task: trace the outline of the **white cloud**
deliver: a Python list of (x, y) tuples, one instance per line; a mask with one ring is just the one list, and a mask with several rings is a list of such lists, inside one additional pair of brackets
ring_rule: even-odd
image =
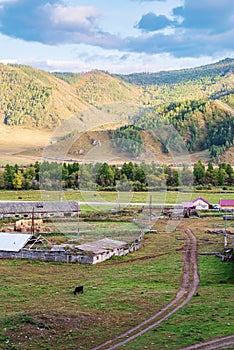
[[(19, 0), (0, 0), (0, 43), (1, 57), (14, 59), (32, 57), (29, 61), (36, 62), (42, 66), (50, 67), (49, 59), (60, 62), (64, 60), (66, 66), (76, 69), (83, 68), (97, 68), (112, 71), (123, 70), (127, 72), (141, 69), (145, 70), (144, 61), (151, 67), (159, 66), (168, 69), (166, 56), (173, 62), (188, 62), (188, 57), (198, 63), (202, 57), (207, 60), (216, 57), (233, 56), (234, 50), (233, 34), (234, 22), (234, 0), (228, 0), (161, 0), (119, 0), (113, 4), (107, 0)], [(77, 55), (77, 50), (81, 50), (85, 47), (83, 54)], [(77, 2), (89, 5), (78, 6)], [(72, 66), (72, 60), (79, 64)], [(164, 60), (156, 65), (156, 60)]]
[(170, 54), (163, 54), (147, 55), (143, 53), (136, 54), (132, 53), (127, 53), (121, 54), (117, 51), (113, 50), (110, 52), (96, 48), (93, 52), (89, 52), (88, 47), (86, 52), (82, 51), (79, 55), (76, 56), (76, 60), (65, 60), (55, 59), (39, 60), (29, 59), (1, 60), (1, 62), (8, 63), (14, 63), (30, 65), (36, 68), (52, 72), (77, 72), (77, 73), (89, 71), (93, 69), (98, 69), (107, 71), (114, 74), (126, 74), (138, 72), (156, 72), (164, 70), (168, 70), (195, 67), (201, 65), (205, 62), (206, 64), (213, 63), (223, 58), (223, 56), (216, 56), (212, 58), (208, 56), (202, 56), (198, 58), (183, 58), (183, 57), (176, 59)]
[(46, 11), (50, 10), (50, 18), (53, 24), (54, 25), (60, 28), (63, 28), (67, 30), (82, 30), (91, 31), (95, 30), (94, 22), (100, 15), (96, 8), (91, 6), (86, 7), (82, 6), (70, 7), (65, 7), (61, 5), (52, 6), (47, 4), (45, 7)]
[(2, 4), (4, 4), (2, 5), (16, 2), (19, 0), (0, 0), (0, 5)]

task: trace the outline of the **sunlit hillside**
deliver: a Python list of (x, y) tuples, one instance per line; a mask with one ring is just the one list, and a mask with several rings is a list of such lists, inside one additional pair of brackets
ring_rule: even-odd
[[(192, 69), (178, 70), (166, 72), (133, 74), (124, 76), (96, 70), (85, 73), (50, 73), (27, 66), (0, 64), (0, 129), (1, 139), (0, 161), (3, 165), (7, 162), (28, 162), (48, 156), (52, 159), (85, 161), (88, 153), (91, 158), (93, 149), (102, 159), (119, 156), (120, 158), (138, 161), (156, 157), (166, 162), (169, 154), (175, 147), (178, 137), (182, 139), (190, 154), (206, 156), (206, 160), (220, 161), (227, 158), (232, 159), (233, 149), (234, 59), (227, 59), (216, 63)], [(179, 136), (169, 135), (165, 143), (150, 134), (151, 128), (158, 128), (160, 123), (169, 124)], [(105, 144), (105, 149), (97, 151), (96, 145)], [(113, 141), (117, 134), (119, 141)], [(131, 144), (137, 140), (138, 144)]]

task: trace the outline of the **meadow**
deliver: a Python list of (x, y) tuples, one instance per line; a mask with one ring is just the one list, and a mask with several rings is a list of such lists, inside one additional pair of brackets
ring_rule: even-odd
[[(122, 203), (125, 206), (132, 203), (147, 203), (151, 200), (153, 204), (173, 204), (191, 200), (201, 196), (213, 204), (218, 203), (220, 199), (234, 199), (234, 191), (233, 187), (228, 190), (216, 189), (211, 190), (206, 190), (200, 191), (191, 189), (178, 191), (138, 192), (120, 192), (98, 191), (89, 191), (65, 190), (60, 192), (54, 191), (27, 190), (17, 191), (12, 190), (8, 191), (4, 190), (0, 191), (0, 200), (13, 200), (30, 201), (53, 200), (73, 200), (82, 202), (83, 204), (92, 202), (91, 206), (100, 208), (100, 204), (108, 206), (112, 205), (115, 207)], [(97, 205), (94, 203), (97, 202)]]
[[(26, 260), (0, 260), (1, 277), (0, 294), (0, 348), (12, 350), (45, 349), (91, 349), (96, 345), (130, 328), (159, 310), (173, 298), (179, 288), (181, 278), (184, 241), (178, 225), (173, 232), (168, 230), (168, 220), (159, 219), (155, 225), (158, 233), (149, 233), (145, 235), (142, 248), (138, 251), (123, 257), (114, 258), (94, 266), (87, 266), (76, 264), (51, 263)], [(233, 302), (234, 266), (233, 262), (223, 263), (217, 256), (199, 255), (199, 266), (200, 284), (197, 295), (186, 306), (160, 325), (126, 346), (130, 349), (177, 349), (183, 346), (225, 335), (232, 334), (234, 329)], [(223, 251), (223, 236), (206, 234), (205, 229), (224, 225), (221, 218), (200, 218), (198, 219), (184, 219), (179, 226), (189, 226), (197, 236), (199, 252), (210, 251)], [(73, 290), (78, 285), (84, 285), (84, 294), (73, 296)]]

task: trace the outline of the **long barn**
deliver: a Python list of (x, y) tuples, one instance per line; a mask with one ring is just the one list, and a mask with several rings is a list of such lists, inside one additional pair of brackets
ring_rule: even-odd
[(10, 217), (19, 218), (32, 218), (33, 215), (38, 218), (55, 217), (70, 217), (76, 215), (80, 210), (78, 202), (74, 201), (52, 201), (32, 202), (34, 201), (28, 202), (19, 201), (17, 202), (10, 202), (0, 202), (0, 218), (12, 218)]

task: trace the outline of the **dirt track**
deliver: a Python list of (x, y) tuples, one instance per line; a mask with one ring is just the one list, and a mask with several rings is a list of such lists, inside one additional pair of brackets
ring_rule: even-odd
[(214, 339), (213, 340), (198, 344), (183, 348), (179, 349), (182, 350), (203, 350), (222, 349), (233, 349), (234, 341), (234, 335), (229, 336), (220, 338)]
[(186, 239), (184, 250), (184, 253), (183, 262), (184, 260), (182, 279), (179, 291), (173, 300), (162, 309), (158, 312), (136, 326), (123, 333), (116, 337), (92, 349), (93, 350), (110, 350), (118, 348), (130, 342), (153, 328), (158, 325), (169, 317), (191, 300), (197, 289), (199, 284), (199, 280), (197, 262), (197, 240), (196, 238), (190, 229), (181, 229), (182, 232)]

